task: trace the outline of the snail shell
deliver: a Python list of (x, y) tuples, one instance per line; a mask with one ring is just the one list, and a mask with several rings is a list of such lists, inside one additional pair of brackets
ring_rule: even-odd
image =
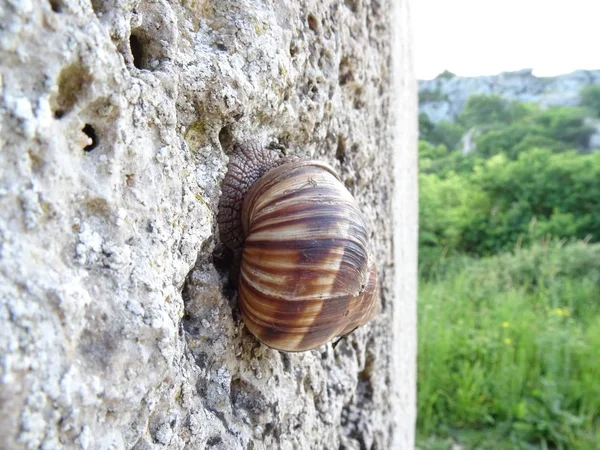
[[(243, 236), (238, 288), (242, 318), (250, 331), (262, 342), (276, 349), (286, 351), (301, 351), (313, 349), (326, 343), (336, 336), (343, 336), (364, 324), (376, 313), (378, 302), (377, 269), (368, 250), (367, 230), (357, 203), (333, 169), (323, 162), (282, 159), (273, 158), (267, 166), (276, 166), (266, 172), (243, 193), (240, 219)], [(219, 222), (231, 231), (231, 205), (227, 198), (220, 203)], [(240, 180), (235, 174), (236, 158), (232, 158), (223, 191), (226, 195), (228, 183), (236, 183)], [(230, 244), (234, 237), (224, 236), (221, 228), (222, 239)], [(254, 152), (270, 152), (265, 149), (255, 149)]]

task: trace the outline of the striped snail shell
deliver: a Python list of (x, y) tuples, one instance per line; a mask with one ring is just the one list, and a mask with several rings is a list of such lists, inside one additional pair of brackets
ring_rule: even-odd
[(283, 158), (275, 151), (251, 145), (237, 147), (230, 159), (228, 171), (223, 183), (218, 218), (222, 241), (231, 248), (239, 259), (238, 293), (242, 318), (251, 333), (266, 345), (282, 351), (305, 351), (321, 346), (337, 336), (343, 336), (364, 324), (377, 312), (378, 302), (377, 268), (369, 252), (366, 226), (356, 201), (345, 187), (332, 167), (323, 162)]

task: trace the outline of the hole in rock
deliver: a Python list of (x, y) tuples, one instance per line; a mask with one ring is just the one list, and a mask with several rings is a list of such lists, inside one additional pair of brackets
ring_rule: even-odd
[(57, 13), (61, 13), (63, 10), (63, 1), (59, 0), (51, 0), (49, 1), (52, 11), (53, 11)]
[(346, 139), (342, 136), (338, 136), (337, 146), (336, 153), (336, 159), (342, 164), (344, 163), (346, 156)]
[(339, 73), (338, 78), (340, 87), (348, 83), (354, 81), (353, 67), (355, 63), (350, 57), (346, 56), (341, 59), (339, 67)]
[(90, 152), (96, 148), (98, 144), (98, 140), (97, 135), (95, 130), (90, 124), (86, 124), (83, 128), (82, 131), (93, 141), (82, 149), (86, 152)]
[(226, 152), (232, 150), (234, 142), (233, 134), (232, 134), (230, 126), (225, 126), (219, 131), (218, 138), (222, 148)]
[(315, 15), (311, 13), (307, 15), (307, 19), (309, 27), (313, 32), (317, 33), (319, 30), (319, 23)]
[(144, 55), (144, 47), (140, 38), (137, 35), (133, 34), (130, 37), (130, 47), (133, 59), (133, 63), (136, 68), (141, 69), (147, 68), (143, 65)]
[(358, 0), (345, 0), (344, 2), (346, 7), (347, 7), (354, 13), (356, 13), (358, 9)]
[(105, 12), (106, 8), (111, 6), (104, 0), (91, 0), (91, 5), (94, 12), (96, 14), (100, 13)]

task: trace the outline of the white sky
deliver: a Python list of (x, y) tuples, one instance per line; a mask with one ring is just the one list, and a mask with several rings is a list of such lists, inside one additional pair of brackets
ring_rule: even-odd
[(600, 69), (600, 0), (411, 0), (411, 5), (414, 39), (415, 43), (414, 52), (417, 79), (430, 79), (446, 69), (458, 75), (465, 76), (492, 75), (500, 72), (532, 68), (536, 76), (549, 76), (570, 72), (577, 69)]

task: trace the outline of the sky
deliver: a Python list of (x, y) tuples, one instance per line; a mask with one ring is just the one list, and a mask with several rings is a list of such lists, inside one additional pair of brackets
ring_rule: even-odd
[(571, 72), (578, 69), (600, 69), (600, 0), (411, 0), (414, 43), (415, 70), (418, 79), (431, 79), (445, 69), (461, 76), (493, 75), (501, 72), (531, 68), (535, 76), (551, 76)]

